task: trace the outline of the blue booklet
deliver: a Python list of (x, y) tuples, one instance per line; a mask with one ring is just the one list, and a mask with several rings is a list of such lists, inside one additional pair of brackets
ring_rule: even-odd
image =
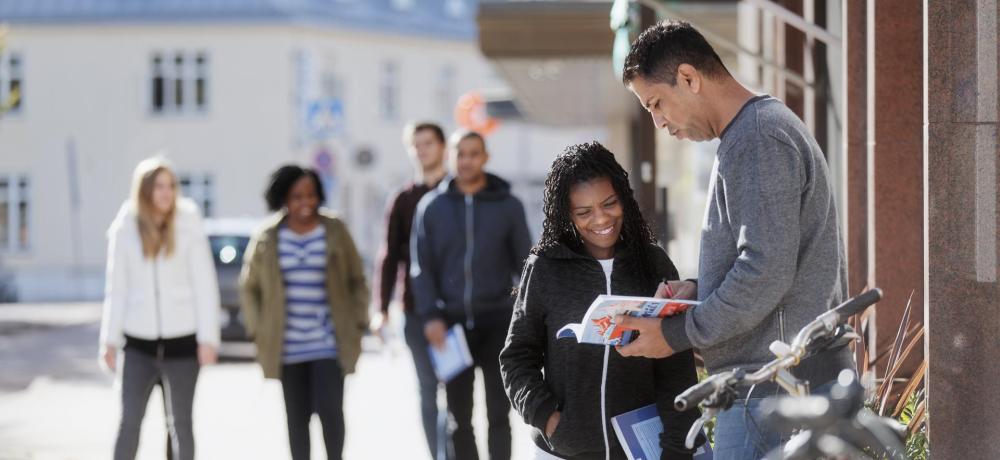
[[(662, 452), (660, 445), (660, 434), (664, 431), (655, 403), (612, 417), (611, 421), (616, 434), (629, 460), (658, 460)], [(706, 442), (703, 446), (699, 447), (694, 456), (694, 460), (713, 460), (713, 452), (710, 445)]]
[(446, 383), (472, 365), (473, 361), (462, 326), (457, 324), (447, 331), (444, 344), (440, 349), (428, 344), (428, 349), (436, 376), (442, 382)]

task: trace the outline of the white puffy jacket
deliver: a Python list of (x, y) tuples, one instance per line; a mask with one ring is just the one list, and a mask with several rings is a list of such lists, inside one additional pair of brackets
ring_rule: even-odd
[(125, 334), (142, 339), (175, 338), (195, 333), (199, 344), (218, 345), (220, 338), (219, 311), (220, 307), (219, 292), (213, 259), (197, 205), (187, 199), (178, 199), (175, 215), (175, 247), (172, 256), (166, 256), (162, 253), (152, 259), (144, 257), (138, 227), (136, 210), (130, 200), (125, 202), (108, 230), (109, 239), (104, 308), (99, 344), (123, 346)]

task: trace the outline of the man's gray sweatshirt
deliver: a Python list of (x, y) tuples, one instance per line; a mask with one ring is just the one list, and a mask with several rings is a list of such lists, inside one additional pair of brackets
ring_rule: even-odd
[[(712, 174), (700, 244), (698, 297), (702, 304), (684, 314), (663, 320), (664, 336), (675, 351), (698, 347), (710, 373), (736, 368), (755, 369), (775, 358), (767, 346), (777, 338), (789, 342), (798, 330), (821, 313), (841, 302), (847, 295), (846, 260), (828, 168), (823, 153), (803, 122), (782, 102), (764, 94), (750, 99), (722, 132)], [(831, 380), (845, 367), (853, 368), (852, 357), (845, 348), (806, 359), (794, 372), (815, 386)]]

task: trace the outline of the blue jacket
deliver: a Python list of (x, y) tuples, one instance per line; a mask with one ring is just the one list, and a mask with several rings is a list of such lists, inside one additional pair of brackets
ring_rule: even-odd
[(421, 199), (415, 214), (411, 236), (411, 275), (416, 313), (424, 319), (441, 318), (450, 323), (464, 323), (467, 329), (474, 329), (478, 317), (483, 322), (500, 319), (506, 324), (513, 309), (512, 291), (531, 246), (531, 240), (521, 202), (510, 193), (510, 185), (498, 177), (487, 173), (487, 187), (473, 195), (464, 195), (450, 177)]

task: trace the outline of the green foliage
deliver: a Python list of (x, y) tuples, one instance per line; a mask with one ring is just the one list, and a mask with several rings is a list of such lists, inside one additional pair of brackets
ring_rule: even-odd
[[(714, 417), (705, 423), (704, 428), (707, 437), (707, 441), (714, 449), (714, 431), (716, 423), (716, 417)], [(697, 368), (698, 377), (698, 381), (700, 382), (709, 376), (707, 372), (702, 366)]]
[[(13, 90), (6, 101), (0, 100), (0, 116), (1, 116), (12, 108), (17, 102), (20, 97), (19, 90)], [(2, 55), (5, 48), (5, 45), (7, 33), (7, 28), (2, 24), (0, 24), (0, 55)]]
[(928, 460), (929, 442), (927, 436), (927, 412), (920, 414), (918, 408), (924, 400), (925, 395), (923, 390), (910, 394), (904, 407), (897, 420), (908, 427), (908, 435), (905, 441), (907, 458), (913, 460)]

